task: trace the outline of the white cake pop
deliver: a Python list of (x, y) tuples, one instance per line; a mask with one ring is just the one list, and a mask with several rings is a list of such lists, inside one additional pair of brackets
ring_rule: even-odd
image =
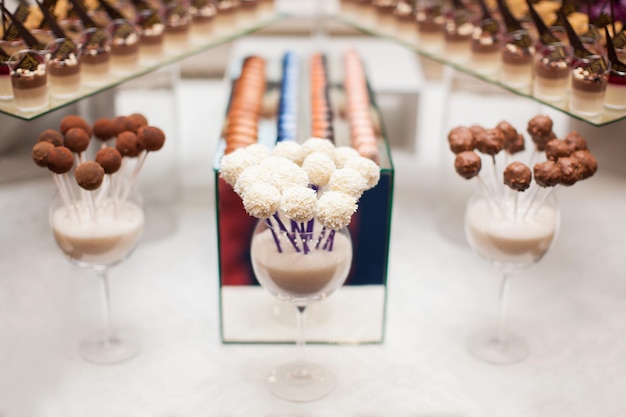
[(344, 168), (338, 169), (332, 172), (328, 185), (329, 190), (342, 192), (351, 195), (358, 200), (367, 187), (367, 180), (357, 171), (355, 169), (346, 167)]
[(302, 149), (301, 145), (293, 141), (281, 141), (283, 142), (278, 142), (272, 151), (272, 156), (278, 156), (286, 158), (290, 160), (299, 165), (301, 165), (305, 155)]
[(359, 152), (355, 149), (351, 147), (347, 146), (342, 146), (335, 148), (334, 156), (334, 160), (337, 168), (343, 168), (348, 160), (360, 156)]
[(246, 168), (256, 164), (254, 157), (251, 153), (246, 152), (244, 148), (239, 148), (234, 151), (223, 156), (220, 161), (220, 176), (229, 184), (234, 187), (239, 176)]
[(380, 178), (380, 167), (376, 163), (369, 159), (364, 157), (359, 157), (355, 158), (351, 158), (346, 162), (345, 167), (351, 168), (357, 171), (366, 179), (367, 183), (367, 189), (373, 188), (378, 182)]
[(297, 222), (305, 222), (313, 218), (315, 214), (318, 201), (316, 191), (308, 187), (297, 186), (284, 189), (281, 197), (280, 206), (281, 211), (289, 218)]
[(333, 143), (328, 139), (316, 138), (308, 138), (302, 145), (302, 149), (304, 153), (305, 157), (311, 153), (316, 152), (322, 152), (327, 154), (330, 158), (334, 158), (335, 147)]
[(351, 218), (358, 208), (356, 198), (347, 194), (337, 191), (326, 191), (318, 200), (316, 218), (326, 227), (334, 230), (338, 230), (346, 226), (350, 223)]
[(261, 165), (266, 171), (266, 180), (281, 191), (289, 187), (296, 186), (305, 186), (309, 185), (309, 178), (306, 172), (301, 167), (285, 158), (272, 156), (265, 159)]
[(252, 165), (242, 171), (239, 176), (234, 186), (234, 190), (239, 196), (243, 197), (247, 188), (251, 185), (255, 183), (262, 182), (266, 182), (266, 170), (260, 165)]
[(332, 158), (323, 152), (316, 151), (309, 154), (304, 160), (302, 164), (302, 169), (308, 174), (311, 184), (321, 187), (325, 186), (328, 182), (331, 174), (336, 168), (335, 164)]
[(247, 213), (252, 216), (261, 219), (265, 219), (271, 217), (278, 210), (280, 202), (281, 195), (278, 189), (272, 185), (262, 182), (257, 182), (247, 187), (243, 202), (244, 207)]

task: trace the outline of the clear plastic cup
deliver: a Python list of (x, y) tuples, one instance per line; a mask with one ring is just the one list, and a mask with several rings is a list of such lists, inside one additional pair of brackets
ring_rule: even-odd
[(15, 105), (17, 110), (25, 113), (38, 111), (47, 108), (49, 104), (49, 99), (47, 81), (47, 67), (46, 52), (38, 50), (25, 49), (18, 52), (10, 57), (11, 81)]

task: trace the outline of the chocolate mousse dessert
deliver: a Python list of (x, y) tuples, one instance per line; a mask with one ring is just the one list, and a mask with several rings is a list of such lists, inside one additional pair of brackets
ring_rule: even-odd
[(16, 108), (21, 111), (25, 112), (29, 112), (41, 110), (48, 106), (47, 73), (47, 69), (44, 55), (36, 51), (26, 50), (14, 55), (18, 60), (13, 65), (11, 69), (11, 82)]
[(394, 34), (399, 38), (413, 45), (414, 45), (417, 40), (417, 25), (414, 2), (405, 0), (398, 1), (394, 11), (395, 21), (395, 30)]
[(501, 44), (501, 67), (499, 80), (504, 84), (513, 88), (525, 90), (529, 88), (532, 82), (533, 68), (533, 58), (535, 51), (529, 32), (523, 28), (521, 24), (514, 16), (509, 9), (504, 0), (498, 0), (498, 6), (501, 15), (506, 27), (506, 31)]
[(69, 38), (59, 38), (47, 48), (48, 52), (48, 68), (50, 95), (55, 98), (69, 98), (77, 96), (80, 92), (81, 76), (81, 62), (79, 59), (79, 46)]
[(487, 75), (495, 74), (499, 71), (500, 65), (500, 54), (501, 34), (499, 22), (493, 17), (484, 2), (484, 0), (480, 0), (480, 4), (482, 11), (482, 16), (477, 25), (475, 25), (471, 38), (471, 67), (479, 73)]
[(163, 58), (165, 25), (161, 20), (156, 11), (151, 9), (145, 9), (140, 12), (138, 23), (141, 29), (140, 36), (140, 44), (139, 49), (140, 59), (142, 62), (151, 64), (159, 61)]
[(474, 32), (474, 25), (470, 14), (459, 0), (455, 0), (453, 9), (445, 15), (444, 32), (444, 52), (448, 60), (457, 63), (465, 63), (470, 59), (472, 44), (472, 36)]
[(442, 51), (444, 42), (444, 28), (445, 18), (442, 12), (442, 5), (435, 0), (418, 6), (416, 12), (416, 16), (419, 40), (419, 48), (428, 52), (438, 53)]
[(110, 26), (111, 46), (111, 71), (116, 74), (121, 75), (127, 75), (134, 72), (137, 68), (139, 59), (139, 51), (140, 37), (136, 27), (124, 19), (115, 19)]
[(210, 0), (192, 0), (189, 8), (189, 12), (191, 16), (191, 39), (206, 40), (210, 38), (213, 30), (212, 22), (217, 12), (214, 2)]
[(174, 3), (166, 8), (165, 17), (165, 24), (164, 37), (165, 47), (168, 52), (179, 53), (188, 46), (189, 36), (191, 24), (191, 17), (186, 8), (178, 4)]
[(614, 46), (613, 40), (610, 36), (607, 28), (605, 26), (605, 30), (607, 41), (607, 56), (611, 66), (608, 81), (607, 89), (604, 101), (604, 106), (610, 109), (622, 110), (626, 108), (626, 51), (623, 50), (617, 51)]

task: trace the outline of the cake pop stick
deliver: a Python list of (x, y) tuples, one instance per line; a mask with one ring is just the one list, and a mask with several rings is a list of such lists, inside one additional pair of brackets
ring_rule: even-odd
[(50, 149), (46, 157), (46, 164), (49, 170), (53, 173), (52, 177), (56, 184), (62, 199), (69, 213), (70, 212), (69, 207), (72, 206), (77, 220), (80, 221), (80, 216), (75, 204), (76, 199), (71, 187), (67, 174), (72, 168), (74, 164), (74, 157), (71, 151), (67, 148), (63, 146), (59, 146)]
[(498, 129), (494, 128), (495, 129), (486, 129), (476, 137), (476, 149), (483, 153), (491, 156), (492, 160), (494, 191), (495, 195), (500, 194), (501, 188), (498, 178), (498, 173), (496, 161), (496, 155), (504, 149), (505, 137), (503, 133)]
[(113, 174), (120, 170), (122, 163), (122, 156), (118, 150), (112, 147), (105, 147), (96, 152), (95, 161), (102, 166), (107, 179), (107, 185), (102, 194), (109, 198), (113, 199), (116, 210), (118, 205), (117, 197), (113, 192)]
[(137, 135), (137, 141), (139, 146), (145, 150), (140, 157), (126, 186), (126, 188), (122, 197), (122, 201), (124, 201), (134, 186), (137, 178), (141, 170), (149, 152), (152, 152), (160, 150), (164, 144), (165, 140), (165, 135), (163, 131), (157, 127), (151, 126), (144, 126), (139, 128)]

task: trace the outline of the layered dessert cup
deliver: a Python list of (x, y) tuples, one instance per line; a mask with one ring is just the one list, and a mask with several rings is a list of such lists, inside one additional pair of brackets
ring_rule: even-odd
[(59, 38), (47, 46), (46, 50), (48, 54), (47, 60), (49, 89), (50, 96), (54, 98), (69, 98), (77, 96), (80, 92), (81, 80), (81, 69), (80, 50), (78, 45), (73, 41), (68, 38)]
[(526, 30), (520, 30), (506, 34), (503, 38), (501, 49), (501, 65), (499, 81), (504, 84), (513, 88), (523, 90), (529, 90), (532, 82), (533, 74), (533, 59), (535, 51), (530, 36)]
[(396, 7), (397, 0), (373, 0), (373, 4), (376, 14), (376, 23), (375, 28), (379, 31), (386, 34), (394, 34), (395, 30), (396, 22), (394, 14)]
[(110, 26), (111, 46), (111, 59), (110, 61), (112, 73), (119, 75), (127, 75), (136, 71), (138, 67), (139, 59), (139, 53), (140, 37), (138, 31), (134, 26), (124, 19), (115, 19)]
[(501, 47), (501, 38), (496, 20), (490, 19), (485, 19), (473, 29), (471, 44), (471, 68), (480, 74), (491, 75), (497, 74), (501, 65), (500, 51)]
[(29, 112), (38, 111), (47, 108), (49, 104), (48, 88), (47, 83), (47, 68), (45, 54), (44, 52), (35, 50), (23, 50), (11, 56), (11, 82), (16, 109), (23, 112)]
[(206, 0), (195, 0), (190, 6), (189, 10), (191, 17), (191, 32), (190, 32), (192, 41), (196, 40), (201, 42), (209, 40), (211, 38), (213, 31), (213, 20), (216, 14), (216, 9), (213, 3)]
[(164, 33), (164, 42), (166, 51), (172, 53), (180, 53), (188, 47), (190, 35), (191, 17), (183, 7), (176, 6), (173, 10), (168, 11)]
[(444, 27), (444, 53), (447, 59), (455, 63), (465, 63), (470, 59), (472, 44), (472, 37), (474, 30), (474, 26), (465, 10), (456, 10), (446, 17)]
[(438, 53), (443, 50), (444, 38), (444, 28), (445, 18), (441, 12), (441, 5), (433, 4), (431, 5), (424, 5), (418, 8), (416, 12), (417, 27), (418, 33), (418, 47), (425, 51), (433, 53)]
[(152, 64), (158, 62), (163, 59), (164, 47), (164, 37), (165, 25), (161, 23), (156, 23), (147, 27), (143, 27), (141, 31), (140, 37), (139, 56), (142, 63)]
[(533, 95), (537, 98), (545, 101), (558, 103), (566, 100), (570, 81), (570, 75), (571, 71), (570, 66), (573, 53), (571, 47), (562, 43), (557, 43), (543, 46), (535, 53), (534, 67)]
[(413, 7), (407, 1), (399, 1), (394, 12), (395, 20), (395, 34), (401, 39), (414, 46), (417, 39), (417, 22)]
[[(616, 66), (611, 67), (608, 79), (608, 83), (604, 101), (604, 106), (609, 109), (618, 110), (626, 110), (626, 69), (622, 64), (620, 67)], [(618, 49), (616, 52), (620, 64), (626, 62), (626, 50)]]
[(610, 71), (610, 64), (606, 63), (603, 57), (598, 55), (593, 55), (582, 58), (575, 58), (572, 63), (570, 100), (569, 103), (569, 109), (572, 113), (584, 116), (597, 116), (603, 111), (605, 97)]
[(81, 81), (83, 85), (94, 86), (105, 84), (108, 80), (110, 72), (111, 44), (111, 40), (108, 34), (100, 28), (90, 28), (84, 31), (80, 57), (81, 63)]
[(0, 56), (0, 100), (9, 100), (13, 98), (13, 92), (11, 82), (11, 60), (10, 56)]
[(219, 36), (224, 36), (232, 34), (238, 29), (237, 16), (237, 12), (239, 8), (239, 1), (233, 0), (226, 0), (217, 2), (217, 13), (214, 19), (214, 33)]

